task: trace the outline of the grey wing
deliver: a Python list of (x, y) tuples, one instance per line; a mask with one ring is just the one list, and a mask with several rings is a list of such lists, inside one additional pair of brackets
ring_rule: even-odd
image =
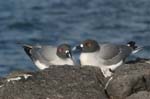
[(118, 46), (111, 44), (104, 44), (100, 45), (100, 57), (103, 59), (107, 60), (111, 59), (117, 55), (120, 51), (120, 48), (119, 50)]
[(43, 63), (48, 64), (50, 65), (50, 61), (54, 60), (57, 56), (56, 55), (56, 47), (50, 46), (42, 46), (40, 47), (33, 47), (32, 51), (31, 49), (32, 58), (34, 58), (34, 60), (38, 60)]
[(102, 46), (101, 44), (100, 55), (100, 59), (101, 57), (104, 61), (103, 60), (104, 64), (109, 65), (114, 64), (120, 62), (120, 61), (125, 59), (131, 52), (131, 49), (127, 46), (123, 45), (109, 44), (103, 44)]
[(132, 53), (132, 49), (129, 47), (125, 45), (119, 45), (120, 53), (121, 58), (125, 59), (127, 57)]

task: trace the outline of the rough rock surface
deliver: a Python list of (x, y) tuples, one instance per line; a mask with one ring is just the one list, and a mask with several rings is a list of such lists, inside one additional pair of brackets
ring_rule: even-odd
[[(138, 60), (138, 61), (129, 62), (128, 64), (125, 64), (116, 69), (115, 74), (114, 72), (113, 78), (108, 85), (107, 89), (104, 92), (104, 88), (106, 83), (109, 78), (104, 78), (99, 68), (87, 66), (83, 67), (75, 66), (52, 66), (49, 68), (45, 70), (33, 73), (28, 74), (33, 75), (26, 79), (24, 78), (20, 79), (22, 80), (14, 81), (10, 81), (8, 82), (8, 76), (6, 79), (0, 79), (0, 99), (150, 99), (150, 64), (143, 61)], [(22, 75), (18, 74), (16, 74), (20, 76)], [(13, 77), (14, 76), (9, 76), (9, 77)]]
[[(150, 91), (150, 64), (143, 62), (136, 62), (138, 63), (134, 63), (126, 64), (118, 68), (113, 76), (113, 78), (110, 82), (107, 88), (107, 92), (110, 97), (114, 99), (124, 99), (124, 98), (136, 93), (140, 91), (148, 91), (146, 92)], [(142, 99), (144, 98), (139, 98)]]
[(141, 91), (139, 92), (134, 94), (126, 98), (127, 99), (150, 99), (150, 92), (145, 91)]
[(100, 84), (98, 79), (97, 78), (98, 75), (102, 77), (101, 72), (98, 72), (99, 70), (100, 69), (88, 67), (82, 68), (75, 66), (51, 66), (50, 68), (42, 71), (36, 72), (38, 73), (33, 73), (33, 76), (28, 78), (27, 80), (23, 79), (21, 80), (8, 82), (3, 85), (0, 89), (0, 99), (107, 99), (105, 94), (104, 93), (103, 89), (102, 84)]

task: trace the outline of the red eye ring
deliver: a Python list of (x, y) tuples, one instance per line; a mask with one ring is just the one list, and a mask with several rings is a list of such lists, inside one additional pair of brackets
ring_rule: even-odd
[(84, 44), (88, 47), (91, 47), (93, 45), (89, 42), (87, 42)]
[(64, 49), (63, 48), (59, 48), (58, 51), (60, 52), (64, 52)]

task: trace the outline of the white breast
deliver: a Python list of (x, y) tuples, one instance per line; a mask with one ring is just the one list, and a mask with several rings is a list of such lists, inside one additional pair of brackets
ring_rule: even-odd
[(65, 60), (58, 58), (60, 59), (56, 59), (54, 60), (49, 62), (49, 65), (47, 65), (43, 63), (42, 63), (38, 60), (35, 61), (35, 65), (41, 70), (43, 70), (47, 68), (51, 65), (75, 65), (72, 59), (65, 59)]
[(50, 63), (54, 65), (74, 65), (74, 63), (72, 59), (63, 59), (59, 58), (57, 59), (50, 62)]
[(93, 53), (81, 53), (80, 57), (80, 61), (82, 66), (84, 65), (88, 65), (92, 66), (99, 67), (103, 73), (104, 76), (107, 77), (111, 76), (112, 74), (113, 73), (109, 71), (111, 70), (109, 69), (114, 70), (118, 67), (123, 64), (123, 61), (122, 60), (119, 62), (115, 64), (110, 65), (108, 66), (107, 64), (107, 66), (104, 64), (103, 64), (105, 60), (101, 59), (99, 55), (97, 55), (97, 51), (95, 54), (95, 52)]
[(97, 53), (93, 52), (94, 53), (81, 53), (80, 58), (81, 65), (85, 65), (98, 66), (100, 65), (99, 59)]

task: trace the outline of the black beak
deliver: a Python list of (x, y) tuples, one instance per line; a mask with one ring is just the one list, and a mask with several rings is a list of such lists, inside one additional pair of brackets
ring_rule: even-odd
[(82, 51), (82, 47), (79, 45), (78, 45), (74, 47), (73, 46), (72, 51)]
[(72, 58), (72, 55), (70, 51), (69, 50), (66, 54), (66, 55), (68, 58)]

